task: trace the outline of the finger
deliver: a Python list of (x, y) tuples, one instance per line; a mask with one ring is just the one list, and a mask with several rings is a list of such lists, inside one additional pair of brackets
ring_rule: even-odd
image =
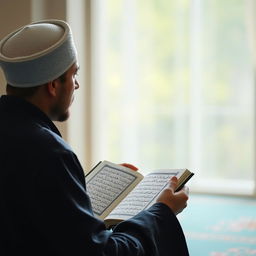
[(138, 169), (138, 168), (131, 164), (125, 163), (121, 163), (123, 164), (119, 164), (121, 165), (128, 168), (134, 170), (132, 171), (137, 171)]
[(174, 191), (176, 190), (177, 186), (178, 180), (176, 176), (173, 176), (169, 181), (170, 188)]

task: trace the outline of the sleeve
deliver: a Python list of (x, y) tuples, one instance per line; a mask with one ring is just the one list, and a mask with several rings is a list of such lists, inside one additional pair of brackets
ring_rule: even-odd
[(37, 198), (36, 215), (39, 220), (37, 224), (38, 228), (54, 251), (58, 255), (66, 255), (121, 256), (141, 256), (145, 255), (164, 256), (184, 256), (188, 255), (186, 243), (182, 230), (176, 217), (166, 205), (159, 203), (154, 205), (149, 209), (140, 213), (134, 217), (117, 225), (113, 231), (107, 230), (103, 222), (93, 215), (90, 199), (86, 191), (85, 180), (82, 167), (76, 157), (72, 152), (62, 152), (57, 154), (51, 158), (51, 165), (42, 164), (43, 169), (38, 176), (37, 189)]

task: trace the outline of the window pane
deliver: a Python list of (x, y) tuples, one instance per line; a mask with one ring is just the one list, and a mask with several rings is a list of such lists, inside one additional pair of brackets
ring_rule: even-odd
[(251, 25), (254, 18), (249, 5), (250, 1), (236, 0), (217, 1), (213, 0), (176, 1), (162, 0), (107, 0), (103, 1), (95, 0), (93, 4), (93, 66), (94, 124), (94, 159), (106, 159), (116, 162), (129, 162), (139, 166), (145, 173), (156, 168), (189, 168), (197, 173), (195, 179), (198, 185), (208, 179), (254, 181), (254, 91)]

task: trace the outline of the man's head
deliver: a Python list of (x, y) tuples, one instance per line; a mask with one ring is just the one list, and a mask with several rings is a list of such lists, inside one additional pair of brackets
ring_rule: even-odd
[[(58, 20), (44, 20), (27, 25), (18, 29), (5, 37), (0, 43), (0, 65), (4, 72), (7, 82), (7, 94), (15, 95), (26, 99), (41, 108), (53, 120), (57, 120), (62, 121), (67, 119), (69, 115), (68, 108), (66, 110), (64, 104), (69, 106), (73, 99), (73, 91), (79, 87), (77, 80), (75, 78), (78, 69), (77, 62), (77, 55), (70, 27), (66, 22)], [(70, 103), (64, 101), (70, 99)]]

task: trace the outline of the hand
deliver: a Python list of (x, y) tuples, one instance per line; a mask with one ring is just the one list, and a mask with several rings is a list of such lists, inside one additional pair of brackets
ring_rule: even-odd
[(125, 163), (121, 163), (123, 164), (119, 164), (125, 167), (129, 168), (134, 171), (137, 171), (138, 169), (138, 168), (131, 164)]
[(157, 202), (160, 202), (166, 204), (174, 213), (176, 215), (183, 211), (184, 207), (185, 209), (187, 205), (188, 195), (188, 189), (189, 188), (185, 187), (181, 190), (178, 192), (173, 192), (176, 190), (177, 186), (177, 181), (178, 183), (177, 177), (174, 176), (169, 180), (168, 185), (160, 194), (157, 199)]

